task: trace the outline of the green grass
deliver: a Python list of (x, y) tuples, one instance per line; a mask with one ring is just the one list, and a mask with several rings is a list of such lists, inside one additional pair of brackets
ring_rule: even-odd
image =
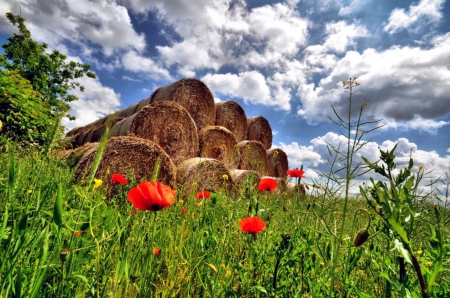
[[(128, 191), (138, 183), (116, 186), (116, 195), (108, 200), (105, 189), (93, 189), (93, 185), (81, 186), (72, 182), (73, 170), (62, 162), (29, 150), (18, 150), (0, 154), (0, 297), (256, 297), (406, 297), (408, 292), (414, 297), (423, 297), (414, 267), (406, 262), (404, 274), (400, 272), (401, 250), (395, 248), (396, 233), (390, 232), (385, 220), (360, 197), (346, 200), (346, 209), (343, 213), (344, 200), (321, 189), (314, 188), (307, 197), (299, 197), (290, 190), (259, 193), (255, 187), (244, 186), (233, 198), (217, 192), (211, 199), (201, 201), (191, 197), (182, 197), (179, 190), (176, 201), (172, 206), (157, 212), (140, 211), (132, 214), (134, 208), (126, 199)], [(427, 282), (432, 278), (434, 265), (438, 262), (433, 251), (439, 248), (438, 241), (445, 250), (448, 243), (448, 211), (441, 205), (434, 206), (426, 201), (413, 206), (417, 215), (411, 235), (411, 247), (419, 262)], [(450, 267), (447, 254), (435, 277), (436, 281), (429, 292), (430, 297), (450, 297)], [(239, 231), (238, 221), (242, 218), (255, 214), (256, 202), (259, 215), (266, 222), (267, 230), (254, 236)], [(371, 220), (369, 240), (357, 249), (353, 243), (355, 232), (366, 227)], [(432, 231), (442, 231), (442, 242)], [(159, 255), (152, 254), (155, 247), (162, 249)]]

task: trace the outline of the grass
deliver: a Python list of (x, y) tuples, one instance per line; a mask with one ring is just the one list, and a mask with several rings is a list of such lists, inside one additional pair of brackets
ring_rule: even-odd
[[(434, 192), (423, 194), (418, 191), (424, 176), (423, 170), (413, 172), (413, 161), (395, 176), (395, 149), (380, 152), (380, 159), (377, 163), (355, 164), (352, 157), (365, 143), (360, 137), (373, 129), (362, 130), (365, 124), (372, 124), (362, 120), (363, 104), (356, 121), (352, 121), (351, 102), (356, 81), (351, 79), (343, 84), (349, 91), (349, 112), (346, 120), (337, 114), (336, 123), (343, 128), (348, 140), (346, 153), (341, 153), (341, 148), (329, 147), (333, 166), (323, 182), (315, 181), (306, 197), (290, 189), (260, 192), (252, 183), (239, 186), (235, 195), (227, 195), (225, 191), (212, 194), (210, 199), (196, 200), (194, 194), (184, 195), (180, 185), (174, 204), (158, 212), (142, 211), (134, 212), (134, 208), (127, 200), (128, 191), (139, 183), (133, 180), (124, 185), (114, 185), (114, 192), (104, 186), (94, 187), (95, 163), (88, 180), (83, 184), (73, 182), (73, 169), (66, 163), (47, 155), (51, 143), (43, 150), (15, 148), (14, 143), (0, 140), (6, 150), (0, 150), (0, 297), (450, 297), (450, 265), (448, 259), (448, 243), (450, 216), (446, 204), (434, 204), (438, 196), (448, 200), (448, 184), (446, 194)], [(360, 195), (350, 197), (349, 188), (362, 169), (383, 175), (383, 181), (373, 181), (360, 189)], [(264, 220), (267, 229), (254, 235), (239, 231), (239, 220), (251, 216), (258, 216)], [(105, 145), (106, 134), (100, 146)]]
[[(244, 186), (239, 195), (231, 198), (216, 192), (208, 201), (178, 196), (175, 204), (158, 212), (130, 212), (135, 208), (125, 200), (129, 190), (136, 182), (125, 185), (117, 185), (117, 195), (106, 201), (103, 187), (94, 190), (93, 185), (81, 186), (72, 182), (72, 170), (61, 162), (33, 152), (19, 150), (14, 153), (1, 155), (1, 249), (1, 297), (135, 297), (139, 296), (186, 297), (240, 297), (244, 296), (315, 297), (336, 297), (344, 294), (348, 297), (384, 297), (388, 292), (393, 297), (401, 296), (402, 288), (394, 279), (399, 279), (398, 259), (401, 255), (394, 247), (394, 239), (383, 233), (383, 223), (361, 198), (347, 200), (347, 224), (342, 228), (343, 199), (327, 197), (318, 189), (303, 198), (290, 191), (260, 192), (254, 187)], [(416, 206), (418, 213), (411, 238), (424, 271), (431, 270), (432, 262), (429, 225), (436, 226), (435, 209), (447, 218), (447, 209), (424, 202)], [(255, 214), (255, 201), (259, 203), (258, 214), (266, 223), (267, 230), (252, 236), (239, 231), (238, 221), (242, 218)], [(434, 292), (442, 297), (448, 296), (449, 266), (446, 260), (437, 276)], [(357, 249), (353, 243), (355, 232), (366, 227), (372, 221), (369, 240)], [(414, 276), (414, 268), (408, 265), (405, 269), (409, 280), (408, 291), (420, 298), (420, 287)], [(341, 229), (343, 230), (339, 252), (335, 252)], [(160, 254), (153, 255), (153, 248), (160, 248)], [(443, 227), (444, 239), (449, 231)], [(331, 265), (336, 264), (336, 275)], [(57, 208), (59, 199), (62, 209)], [(145, 274), (147, 282), (142, 283)]]

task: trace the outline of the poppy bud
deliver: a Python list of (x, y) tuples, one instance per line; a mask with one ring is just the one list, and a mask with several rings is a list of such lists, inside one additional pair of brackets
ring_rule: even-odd
[(355, 247), (359, 247), (365, 243), (368, 239), (370, 235), (368, 231), (365, 229), (359, 229), (354, 238), (354, 245)]
[(70, 253), (70, 250), (67, 248), (63, 248), (60, 252), (60, 258), (61, 262), (65, 263), (64, 262), (66, 261), (67, 257)]

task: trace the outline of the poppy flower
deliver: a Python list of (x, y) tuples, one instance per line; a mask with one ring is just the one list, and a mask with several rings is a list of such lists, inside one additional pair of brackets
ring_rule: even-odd
[(113, 174), (111, 177), (113, 183), (116, 184), (128, 184), (128, 181), (123, 175), (119, 174)]
[(135, 187), (131, 189), (127, 196), (127, 200), (131, 202), (138, 210), (159, 211), (173, 204), (175, 199), (175, 193), (177, 192), (170, 187), (161, 183), (157, 182), (142, 182)]
[(195, 197), (195, 198), (200, 199), (209, 199), (211, 197), (210, 192), (204, 190), (199, 192), (198, 192), (196, 196)]
[(258, 185), (259, 190), (260, 192), (265, 191), (271, 191), (276, 189), (278, 185), (277, 181), (275, 179), (271, 178), (263, 178), (265, 179), (261, 179)]
[(161, 250), (159, 248), (155, 247), (153, 250), (153, 254), (155, 255), (159, 255)]
[(292, 178), (296, 177), (301, 178), (306, 178), (308, 177), (304, 176), (304, 171), (302, 170), (298, 170), (300, 169), (296, 168), (292, 170), (288, 170), (287, 173), (287, 175)]
[(260, 232), (266, 230), (266, 228), (264, 220), (258, 217), (248, 217), (244, 218), (239, 221), (240, 229), (240, 230), (249, 234), (255, 234)]

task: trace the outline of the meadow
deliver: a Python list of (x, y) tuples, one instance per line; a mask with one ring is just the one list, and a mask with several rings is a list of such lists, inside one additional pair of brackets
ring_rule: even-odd
[[(54, 157), (51, 143), (45, 148), (21, 148), (13, 141), (2, 139), (0, 157), (0, 297), (450, 297), (450, 267), (448, 257), (448, 243), (450, 214), (448, 210), (448, 184), (445, 193), (439, 196), (433, 191), (425, 193), (420, 188), (425, 174), (422, 166), (417, 170), (412, 159), (407, 167), (395, 172), (395, 147), (380, 153), (380, 161), (367, 161), (364, 169), (384, 176), (382, 181), (371, 181), (355, 196), (348, 194), (351, 184), (361, 164), (354, 165), (352, 157), (360, 146), (360, 134), (352, 134), (351, 130), (360, 128), (364, 123), (349, 121), (339, 123), (348, 129), (349, 151), (333, 155), (345, 164), (342, 175), (332, 172), (323, 176), (322, 180), (309, 184), (306, 196), (298, 192), (298, 178), (290, 178), (295, 188), (264, 188), (249, 181), (237, 186), (233, 192), (224, 191), (211, 194), (207, 199), (197, 193), (184, 191), (183, 186), (174, 186), (177, 194), (165, 205), (137, 205), (132, 195), (141, 181), (134, 181), (127, 175), (111, 187), (92, 176), (81, 182), (73, 182), (74, 170), (69, 162)], [(259, 224), (243, 225), (242, 219), (260, 218)], [(158, 181), (158, 166), (148, 181)], [(171, 196), (166, 190), (162, 196)], [(104, 179), (114, 179), (112, 174)]]

